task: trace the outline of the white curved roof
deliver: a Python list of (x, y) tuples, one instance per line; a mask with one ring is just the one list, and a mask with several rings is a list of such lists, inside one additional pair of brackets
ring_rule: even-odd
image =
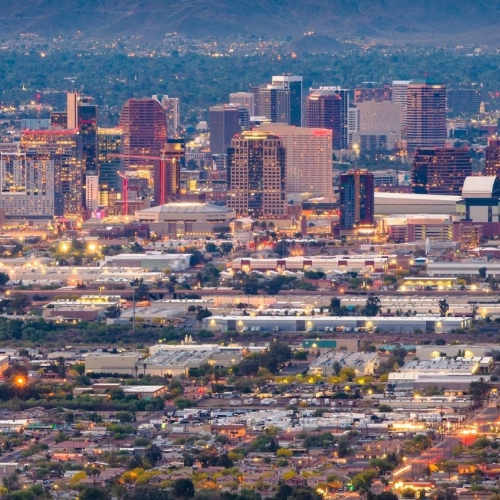
[(468, 176), (465, 180), (462, 190), (462, 198), (491, 198), (492, 196), (494, 185), (496, 178), (495, 176)]

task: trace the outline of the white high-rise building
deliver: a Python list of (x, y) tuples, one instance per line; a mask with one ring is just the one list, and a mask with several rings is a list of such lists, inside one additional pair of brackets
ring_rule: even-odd
[(357, 107), (350, 107), (348, 110), (348, 141), (349, 147), (352, 143), (353, 135), (360, 130), (360, 109)]
[(8, 219), (50, 219), (54, 217), (55, 195), (55, 161), (50, 155), (39, 155), (31, 157), (24, 154), (16, 154), (0, 153), (0, 208), (5, 210), (5, 214)]
[(406, 138), (407, 120), (407, 100), (408, 86), (411, 81), (409, 80), (397, 80), (392, 82), (392, 101), (401, 104), (401, 122), (402, 136)]
[(327, 129), (297, 127), (279, 124), (265, 124), (263, 128), (279, 136), (286, 151), (286, 176), (285, 189), (287, 194), (296, 193), (310, 193), (314, 196), (332, 196), (332, 178), (333, 174), (332, 165), (332, 131)]
[(165, 111), (166, 118), (167, 122), (167, 132), (168, 138), (174, 138), (178, 136), (179, 132), (179, 128), (180, 114), (179, 110), (180, 102), (179, 98), (171, 98), (167, 95), (159, 96), (153, 94), (152, 98), (157, 99), (160, 103)]
[(87, 209), (93, 213), (97, 211), (99, 207), (99, 177), (94, 175), (90, 175), (86, 177), (86, 190), (85, 194), (86, 200), (86, 205)]
[(249, 116), (255, 116), (255, 97), (253, 93), (247, 92), (237, 92), (230, 94), (230, 104), (235, 104), (248, 110)]

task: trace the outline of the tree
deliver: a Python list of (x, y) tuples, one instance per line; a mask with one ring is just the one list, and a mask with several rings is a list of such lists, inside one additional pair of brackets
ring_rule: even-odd
[(206, 308), (199, 310), (196, 316), (197, 321), (201, 321), (200, 322), (205, 318), (211, 317), (214, 314)]
[(121, 315), (121, 309), (118, 304), (114, 304), (107, 307), (104, 312), (105, 317), (111, 319), (116, 319), (120, 317)]
[(173, 492), (174, 498), (179, 499), (189, 499), (193, 497), (195, 493), (194, 485), (191, 479), (187, 478), (182, 478), (184, 479), (179, 479), (174, 482), (173, 488)]
[(145, 458), (150, 462), (153, 467), (162, 459), (162, 455), (161, 451), (159, 447), (155, 445), (151, 445), (153, 446), (148, 447), (145, 454)]
[(355, 475), (352, 479), (352, 484), (355, 490), (360, 490), (365, 492), (369, 490), (372, 482), (377, 476), (377, 472), (373, 469), (368, 469)]
[(80, 500), (109, 500), (111, 497), (109, 491), (103, 488), (97, 488), (91, 487), (93, 488), (85, 488), (79, 495)]
[(446, 299), (441, 299), (443, 300), (439, 300), (438, 305), (441, 318), (446, 316), (449, 309), (449, 306)]
[(10, 278), (8, 274), (3, 272), (0, 272), (0, 286), (5, 286), (10, 280)]
[(471, 382), (469, 386), (469, 393), (473, 402), (476, 407), (483, 407), (485, 401), (489, 393), (490, 389), (489, 384), (485, 382), (483, 378), (480, 378), (480, 380)]
[(380, 477), (381, 476), (383, 476), (389, 472), (390, 472), (395, 469), (395, 465), (387, 460), (376, 458), (377, 459), (372, 459), (369, 461), (369, 465), (378, 469)]
[(205, 247), (206, 252), (211, 253), (216, 253), (218, 252), (218, 248), (217, 247), (213, 242), (210, 242), (206, 244)]
[(339, 458), (343, 458), (347, 456), (351, 451), (351, 449), (349, 445), (349, 441), (347, 437), (346, 436), (342, 436), (339, 440), (337, 444), (338, 444), (337, 449), (337, 453), (339, 457)]
[(478, 272), (480, 279), (485, 280), (487, 276), (487, 269), (486, 267), (482, 267), (478, 269)]
[(365, 306), (363, 310), (363, 314), (367, 316), (376, 316), (380, 313), (381, 307), (381, 303), (380, 299), (376, 296), (372, 294), (367, 298), (367, 300)]
[(27, 308), (31, 307), (31, 302), (27, 295), (19, 293), (14, 293), (10, 301), (10, 306), (14, 309), (16, 313), (20, 314), (24, 314)]
[(238, 368), (239, 374), (243, 375), (244, 376), (253, 376), (257, 374), (260, 366), (258, 360), (254, 359), (244, 359), (239, 363)]
[(222, 242), (220, 246), (220, 252), (223, 254), (228, 254), (233, 251), (233, 244), (230, 242)]

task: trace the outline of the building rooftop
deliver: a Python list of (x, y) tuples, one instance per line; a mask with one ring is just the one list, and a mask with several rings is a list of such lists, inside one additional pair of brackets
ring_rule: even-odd
[(494, 192), (498, 190), (498, 181), (496, 176), (467, 176), (462, 189), (462, 198), (491, 198)]
[(462, 198), (461, 196), (447, 195), (426, 194), (404, 193), (380, 192), (375, 192), (374, 195), (376, 201), (388, 200), (415, 201), (424, 201), (433, 202), (437, 201), (452, 202), (459, 202)]
[(166, 204), (144, 209), (137, 211), (141, 214), (154, 213), (182, 213), (186, 212), (195, 213), (210, 213), (214, 212), (219, 213), (228, 213), (233, 211), (226, 206), (222, 206), (209, 203), (193, 202), (174, 202)]
[(166, 387), (162, 385), (150, 385), (152, 386), (144, 385), (132, 385), (134, 386), (123, 387), (123, 391), (126, 393), (150, 393), (160, 391)]
[(311, 363), (310, 368), (331, 366), (335, 363), (339, 363), (343, 367), (349, 367), (362, 368), (367, 364), (375, 360), (378, 356), (376, 353), (348, 352), (342, 351), (334, 352), (327, 352), (321, 355)]

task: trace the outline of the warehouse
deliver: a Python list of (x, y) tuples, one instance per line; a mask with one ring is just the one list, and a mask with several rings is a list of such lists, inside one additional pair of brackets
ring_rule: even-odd
[[(411, 390), (416, 387), (435, 386), (446, 388), (453, 388), (458, 389), (468, 387), (471, 381), (477, 380), (481, 377), (489, 379), (488, 373), (493, 365), (493, 358), (489, 357), (456, 358), (444, 357), (439, 357), (429, 361), (413, 360), (408, 362), (401, 368), (397, 371), (389, 374), (388, 382), (394, 385), (397, 390)], [(465, 387), (462, 386), (466, 383)]]
[(170, 269), (174, 271), (180, 271), (190, 269), (191, 254), (163, 254), (159, 252), (152, 252), (144, 254), (121, 254), (113, 256), (106, 256), (104, 260), (101, 264), (104, 267), (132, 267), (153, 270), (157, 270)]
[(271, 271), (282, 272), (287, 271), (294, 272), (308, 270), (316, 270), (328, 273), (332, 271), (338, 271), (345, 272), (354, 271), (362, 273), (386, 273), (389, 267), (389, 256), (315, 256), (313, 257), (264, 258), (237, 258), (232, 261), (231, 267), (234, 272), (239, 271), (249, 272), (254, 271), (258, 271), (262, 272)]
[(352, 368), (355, 372), (356, 377), (360, 377), (365, 375), (369, 376), (373, 376), (379, 363), (378, 353), (351, 352), (347, 351), (330, 351), (322, 354), (311, 363), (309, 367), (308, 373), (312, 375), (317, 375), (328, 376), (337, 375), (335, 368)]
[(238, 331), (242, 332), (249, 331), (275, 331), (301, 332), (328, 331), (359, 332), (378, 330), (382, 332), (395, 333), (406, 333), (423, 332), (446, 333), (454, 330), (471, 328), (471, 318), (421, 316), (403, 317), (373, 317), (351, 316), (342, 317), (320, 316), (229, 316), (214, 316), (203, 319), (203, 327), (213, 331)]
[(92, 352), (94, 353), (89, 353), (84, 356), (85, 366), (85, 373), (116, 373), (136, 376), (136, 372), (135, 368), (138, 364), (142, 354), (138, 352), (126, 352), (115, 354), (107, 352)]
[(419, 214), (456, 215), (458, 211), (458, 204), (462, 199), (460, 196), (425, 194), (402, 193), (384, 192), (374, 192), (375, 211), (375, 215), (380, 216), (398, 214)]

